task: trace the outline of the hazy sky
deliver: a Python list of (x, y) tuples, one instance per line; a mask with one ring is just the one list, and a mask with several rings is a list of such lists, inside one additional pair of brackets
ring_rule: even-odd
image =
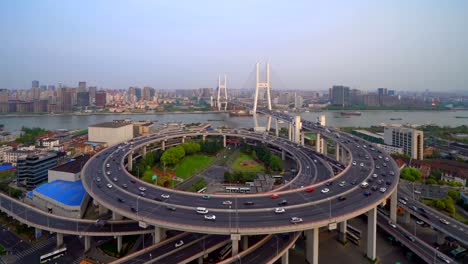
[(32, 80), (37, 79), (43, 84), (63, 84), (76, 86), (79, 80), (87, 81), (89, 85), (108, 88), (127, 88), (133, 85), (141, 87), (147, 85), (160, 89), (214, 87), (218, 73), (228, 73), (229, 87), (247, 88), (249, 77), (257, 61), (270, 61), (272, 69), (282, 82), (272, 83), (273, 87), (310, 90), (325, 89), (334, 84), (343, 84), (366, 90), (384, 87), (400, 90), (468, 90), (468, 0), (401, 0), (285, 1), (263, 0), (208, 1), (196, 0), (124, 1), (108, 0), (72, 1), (6, 0), (0, 2), (0, 88), (30, 88)]

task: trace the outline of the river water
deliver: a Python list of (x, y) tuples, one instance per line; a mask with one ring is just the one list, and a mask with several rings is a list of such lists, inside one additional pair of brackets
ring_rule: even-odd
[[(29, 127), (40, 127), (51, 130), (60, 129), (84, 129), (93, 124), (110, 121), (118, 119), (147, 120), (158, 120), (157, 124), (161, 123), (170, 122), (200, 123), (205, 122), (211, 123), (215, 127), (224, 125), (231, 127), (253, 127), (254, 123), (252, 117), (231, 117), (226, 113), (197, 113), (195, 114), (117, 114), (79, 115), (47, 115), (11, 117), (5, 116), (0, 117), (0, 124), (4, 124), (4, 131), (10, 131), (19, 130), (22, 126)], [(468, 125), (468, 118), (454, 118), (458, 116), (468, 117), (468, 110), (461, 111), (362, 111), (362, 116), (352, 116), (348, 118), (342, 117), (339, 112), (331, 111), (322, 112), (326, 117), (327, 125), (331, 126), (340, 127), (352, 126), (353, 127), (367, 127), (384, 123), (415, 124), (435, 124), (441, 126), (448, 126), (452, 127), (462, 125)], [(314, 112), (308, 112), (299, 114), (305, 119), (315, 121), (320, 113)], [(264, 126), (266, 122), (266, 117), (259, 117), (259, 125)], [(402, 120), (390, 120), (397, 118)]]

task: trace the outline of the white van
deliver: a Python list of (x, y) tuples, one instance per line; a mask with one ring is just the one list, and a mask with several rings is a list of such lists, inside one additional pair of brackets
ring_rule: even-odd
[(197, 213), (200, 214), (207, 214), (208, 212), (208, 210), (206, 208), (202, 207), (197, 207), (196, 210)]

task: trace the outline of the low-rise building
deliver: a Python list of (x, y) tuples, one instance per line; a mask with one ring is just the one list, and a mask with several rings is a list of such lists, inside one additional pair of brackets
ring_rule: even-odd
[(41, 183), (47, 181), (48, 175), (48, 170), (53, 167), (57, 166), (59, 156), (63, 156), (65, 153), (44, 153), (32, 155), (22, 156), (18, 157), (16, 175), (17, 185), (26, 187), (28, 189), (33, 189)]
[(92, 142), (105, 143), (110, 146), (132, 139), (134, 137), (133, 130), (133, 125), (131, 120), (115, 120), (111, 122), (108, 122), (92, 125), (88, 127), (88, 139)]

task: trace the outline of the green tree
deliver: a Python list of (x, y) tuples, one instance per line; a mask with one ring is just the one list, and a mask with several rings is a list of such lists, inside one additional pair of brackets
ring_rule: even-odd
[(455, 202), (458, 202), (460, 199), (460, 192), (453, 190), (449, 190), (447, 195), (452, 198)]
[(437, 181), (433, 178), (431, 177), (426, 180), (426, 184), (437, 184)]
[(435, 199), (434, 201), (433, 199), (433, 204), (437, 209), (444, 210), (446, 207), (445, 203), (443, 203), (445, 202), (439, 199)]
[(160, 159), (164, 166), (168, 165), (170, 166), (175, 164), (179, 162), (185, 155), (185, 151), (183, 147), (179, 145), (178, 146), (172, 147), (166, 150), (162, 155)]
[(284, 165), (283, 161), (279, 157), (275, 155), (271, 155), (269, 163), (271, 170), (278, 171), (282, 170), (282, 169)]
[(200, 144), (193, 142), (187, 142), (180, 145), (184, 148), (186, 155), (188, 155), (193, 154), (198, 152), (202, 149), (201, 148)]
[(410, 181), (416, 181), (420, 179), (421, 179), (422, 175), (420, 171), (418, 169), (414, 168), (407, 167), (403, 169), (402, 169), (400, 173), (400, 177), (403, 179)]
[(432, 169), (429, 176), (435, 178), (436, 180), (440, 180), (442, 175), (441, 171), (437, 169)]

